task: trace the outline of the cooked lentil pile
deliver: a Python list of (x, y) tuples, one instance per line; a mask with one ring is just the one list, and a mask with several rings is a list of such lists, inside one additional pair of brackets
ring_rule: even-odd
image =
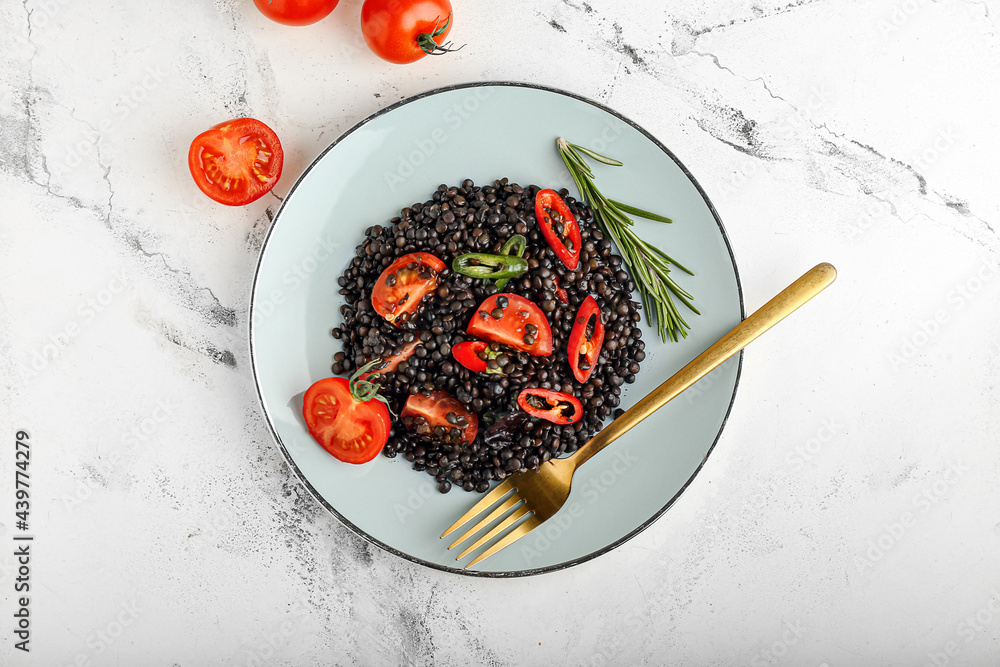
[[(601, 428), (603, 420), (617, 414), (623, 384), (633, 383), (645, 356), (638, 303), (630, 299), (635, 286), (612, 247), (595, 224), (590, 208), (560, 191), (580, 225), (582, 246), (578, 268), (570, 272), (552, 251), (537, 225), (534, 204), (539, 186), (522, 187), (503, 178), (484, 188), (467, 179), (457, 186), (440, 185), (428, 201), (405, 208), (386, 225), (371, 226), (338, 283), (345, 302), (340, 311), (344, 321), (331, 331), (344, 345), (334, 356), (333, 373), (346, 376), (372, 359), (390, 357), (410, 345), (411, 356), (377, 379), (394, 415), (399, 415), (409, 395), (444, 390), (479, 417), (478, 436), (470, 443), (462, 443), (454, 429), (430, 429), (417, 418), (395, 419), (383, 455), (392, 458), (400, 456), (435, 478), (442, 494), (457, 486), (469, 491), (485, 492), (491, 482), (576, 450)], [(528, 298), (544, 312), (552, 332), (552, 355), (540, 357), (494, 344), (489, 374), (472, 372), (453, 359), (452, 346), (474, 338), (465, 332), (478, 306), (497, 291), (494, 280), (476, 279), (451, 270), (453, 258), (464, 253), (499, 253), (505, 242), (517, 233), (526, 237), (527, 272), (510, 280), (502, 291)], [(371, 300), (372, 290), (381, 273), (400, 256), (416, 252), (432, 253), (446, 264), (435, 290), (423, 299), (422, 309), (397, 327), (374, 311)], [(588, 294), (595, 298), (603, 316), (606, 336), (598, 362), (586, 384), (577, 381), (570, 369), (566, 346), (578, 309)], [(558, 425), (530, 416), (517, 408), (518, 393), (530, 386), (573, 394), (583, 405), (584, 417), (572, 425)], [(464, 417), (449, 418), (449, 423), (464, 426)]]

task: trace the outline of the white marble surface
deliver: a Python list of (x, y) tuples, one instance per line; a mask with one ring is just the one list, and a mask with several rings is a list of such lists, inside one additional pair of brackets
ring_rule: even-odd
[[(1000, 347), (996, 169), (1000, 60), (995, 0), (726, 0), (455, 3), (457, 54), (402, 67), (378, 61), (357, 37), (361, 0), (347, 0), (323, 23), (296, 30), (268, 22), (245, 0), (80, 3), (67, 0), (0, 0), (0, 324), (0, 431), (4, 472), (0, 481), (0, 663), (16, 665), (485, 665), (584, 664), (989, 665), (1000, 657), (1000, 502), (997, 455)], [(750, 348), (730, 423), (701, 475), (669, 513), (624, 547), (575, 569), (518, 581), (475, 580), (422, 568), (370, 546), (329, 516), (291, 479), (259, 413), (244, 336), (252, 274), (277, 196), (234, 210), (209, 203), (193, 186), (184, 160), (190, 139), (211, 124), (245, 114), (265, 119), (280, 134), (288, 157), (278, 196), (321, 149), (361, 118), (403, 97), (451, 82), (519, 79), (565, 88), (602, 101), (644, 125), (675, 151), (706, 187), (729, 230), (751, 310), (816, 261), (834, 262), (841, 276), (831, 291)], [(13, 440), (17, 428), (31, 431), (33, 451), (32, 653), (13, 650)]]

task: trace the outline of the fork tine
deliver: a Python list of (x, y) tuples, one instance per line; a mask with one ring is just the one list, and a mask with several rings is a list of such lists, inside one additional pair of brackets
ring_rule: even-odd
[(500, 484), (478, 502), (442, 534), (441, 538), (445, 537), (460, 527), (473, 518), (486, 510), (509, 493), (514, 488), (509, 478)]
[(463, 551), (455, 560), (460, 560), (468, 554), (496, 537), (504, 532), (531, 512), (525, 503), (519, 507), (506, 518), (491, 530), (477, 540)]
[(516, 493), (509, 497), (506, 501), (499, 505), (485, 518), (477, 522), (460, 537), (453, 542), (448, 548), (450, 550), (466, 540), (480, 530), (487, 527), (496, 520), (500, 519), (504, 515), (513, 508), (523, 501)]
[(499, 541), (466, 565), (464, 569), (468, 569), (516, 541), (527, 534), (540, 525), (542, 521), (538, 519), (536, 515), (531, 515), (523, 522), (516, 527)]

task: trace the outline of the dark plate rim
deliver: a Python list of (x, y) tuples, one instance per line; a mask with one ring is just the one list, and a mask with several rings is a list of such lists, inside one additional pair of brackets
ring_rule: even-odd
[(321, 496), (309, 482), (290, 456), (274, 426), (263, 398), (254, 349), (253, 338), (254, 297), (267, 245), (287, 202), (312, 169), (344, 139), (373, 120), (409, 103), (438, 94), (469, 88), (502, 86), (534, 89), (565, 96), (594, 106), (626, 123), (641, 133), (668, 156), (677, 165), (696, 188), (708, 207), (719, 229), (730, 257), (738, 292), (741, 320), (746, 317), (742, 286), (733, 250), (726, 230), (713, 204), (700, 184), (686, 167), (672, 152), (650, 133), (630, 119), (600, 103), (569, 91), (532, 83), (505, 81), (487, 81), (456, 84), (436, 88), (406, 98), (373, 113), (340, 135), (308, 165), (289, 190), (275, 214), (262, 244), (252, 283), (248, 322), (248, 344), (257, 395), (269, 429), (284, 459), (299, 480), (319, 503), (359, 536), (386, 551), (407, 560), (436, 570), (473, 577), (506, 578), (530, 576), (562, 570), (588, 561), (616, 549), (652, 525), (672, 506), (698, 475), (716, 446), (730, 416), (741, 378), (743, 353), (739, 353), (739, 360), (733, 394), (718, 432), (704, 458), (690, 477), (667, 503), (644, 523), (618, 540), (587, 555), (568, 561), (540, 568), (503, 572), (468, 570), (438, 564), (410, 555), (380, 541), (349, 521)]

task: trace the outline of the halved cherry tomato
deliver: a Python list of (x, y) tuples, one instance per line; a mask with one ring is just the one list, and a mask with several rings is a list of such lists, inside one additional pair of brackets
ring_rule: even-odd
[(543, 312), (537, 305), (521, 296), (509, 293), (491, 295), (477, 308), (467, 329), (468, 334), (483, 339), (500, 343), (535, 356), (549, 356), (552, 352), (552, 337), (550, 325)]
[(219, 203), (232, 206), (244, 205), (253, 202), (270, 191), (279, 180), (283, 164), (283, 152), (277, 135), (267, 125), (253, 118), (239, 118), (216, 125), (196, 137), (190, 146), (188, 158), (190, 172), (199, 188), (208, 196)]
[(418, 436), (431, 441), (439, 441), (454, 444), (473, 442), (478, 432), (478, 419), (475, 413), (468, 410), (465, 405), (444, 391), (436, 391), (427, 396), (420, 393), (409, 396), (399, 417), (406, 428), (416, 432)]
[(389, 322), (399, 326), (404, 324), (418, 314), (423, 298), (437, 289), (439, 273), (446, 269), (445, 263), (430, 253), (417, 252), (401, 256), (382, 272), (372, 289), (371, 302), (376, 312)]
[(497, 359), (504, 353), (500, 350), (495, 348), (499, 347), (495, 343), (491, 344), (484, 341), (476, 341), (462, 342), (452, 347), (452, 353), (455, 359), (465, 367), (474, 372), (492, 374), (503, 374), (501, 367), (489, 368), (488, 361)]
[(576, 397), (563, 392), (538, 388), (528, 388), (521, 391), (517, 400), (519, 407), (532, 416), (560, 425), (572, 424), (580, 420), (584, 414), (581, 402)]
[(364, 373), (360, 377), (361, 380), (366, 380), (370, 375), (375, 374), (383, 375), (395, 371), (400, 363), (412, 356), (416, 348), (421, 342), (418, 334), (413, 341), (407, 344), (397, 353), (384, 358), (381, 362), (375, 365), (372, 370)]
[(556, 255), (568, 269), (575, 270), (579, 263), (581, 248), (581, 234), (578, 222), (563, 199), (553, 189), (546, 189), (538, 192), (535, 201), (535, 207), (536, 219), (544, 237)]
[(597, 363), (602, 347), (605, 335), (605, 330), (601, 311), (593, 296), (588, 295), (578, 310), (572, 331), (568, 339), (567, 348), (569, 363), (574, 376), (579, 382), (584, 383), (589, 379)]
[(559, 280), (557, 276), (553, 275), (551, 279), (554, 283), (556, 296), (559, 301), (564, 304), (568, 303), (568, 291), (564, 288), (560, 288)]
[(263, 14), (274, 21), (287, 25), (300, 26), (312, 24), (322, 19), (332, 12), (340, 0), (254, 0), (254, 3)]
[(387, 407), (377, 396), (378, 386), (359, 379), (362, 372), (370, 370), (370, 365), (366, 365), (349, 381), (345, 378), (333, 377), (320, 380), (309, 387), (304, 396), (303, 413), (310, 434), (325, 450), (338, 459), (347, 463), (358, 464), (370, 461), (381, 451), (387, 441), (390, 428), (390, 414)]

